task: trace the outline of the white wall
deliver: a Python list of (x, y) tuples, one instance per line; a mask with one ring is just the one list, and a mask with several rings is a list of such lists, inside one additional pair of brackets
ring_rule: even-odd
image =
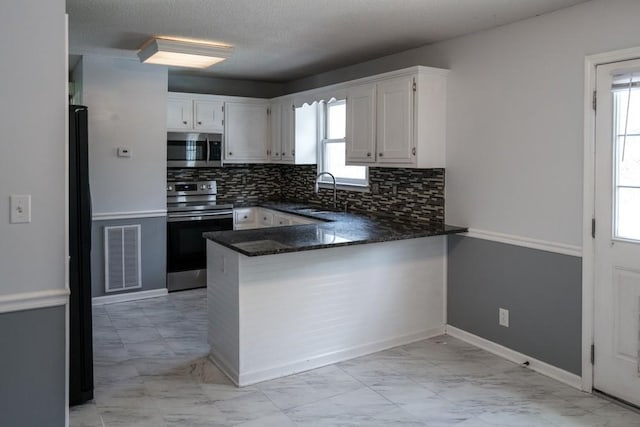
[(498, 28), (419, 48), (301, 80), (287, 86), (290, 92), (415, 65), (423, 65), (449, 68), (447, 146), (446, 219), (448, 223), (484, 230), (572, 245), (581, 245), (583, 152), (583, 103), (584, 59), (586, 55), (640, 45), (640, 0), (594, 0), (570, 8)]
[(583, 154), (584, 59), (587, 54), (640, 45), (640, 2), (603, 0), (587, 3), (555, 13), (435, 46), (427, 51), (427, 55), (438, 52), (446, 57), (452, 70), (449, 91), (446, 203), (446, 221), (475, 228), (581, 246)]
[[(21, 2), (13, 1), (0, 3), (0, 77), (0, 125), (1, 133), (0, 154), (0, 295), (64, 288), (65, 260), (65, 118), (66, 103), (65, 84), (66, 79), (65, 40), (65, 4), (63, 0)], [(27, 224), (10, 224), (9, 194), (32, 194), (32, 222)]]
[[(89, 159), (93, 214), (137, 212), (166, 209), (166, 117), (167, 71), (166, 67), (142, 64), (135, 60), (93, 56), (84, 56), (82, 62), (82, 100), (89, 110)], [(132, 154), (131, 158), (117, 158), (117, 148), (121, 146), (128, 147)]]

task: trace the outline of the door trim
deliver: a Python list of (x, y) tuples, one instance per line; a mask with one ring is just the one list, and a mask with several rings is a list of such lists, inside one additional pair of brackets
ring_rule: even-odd
[(583, 130), (584, 142), (583, 191), (583, 225), (582, 240), (583, 244), (582, 259), (582, 390), (592, 393), (593, 387), (593, 366), (591, 362), (591, 346), (594, 341), (594, 312), (595, 243), (592, 237), (592, 221), (595, 211), (595, 114), (593, 107), (593, 93), (596, 88), (596, 66), (635, 59), (640, 59), (640, 47), (637, 47), (586, 56), (585, 61), (584, 100), (584, 126)]

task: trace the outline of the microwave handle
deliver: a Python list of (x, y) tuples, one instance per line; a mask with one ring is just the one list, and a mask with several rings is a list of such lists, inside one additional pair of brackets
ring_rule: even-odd
[(206, 136), (206, 140), (207, 152), (206, 161), (209, 162), (211, 161), (211, 153), (210, 155), (211, 149), (210, 145), (211, 143), (209, 139), (208, 135)]

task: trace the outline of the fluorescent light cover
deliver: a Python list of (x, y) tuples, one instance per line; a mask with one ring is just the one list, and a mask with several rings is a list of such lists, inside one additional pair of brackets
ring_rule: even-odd
[(195, 68), (207, 68), (228, 58), (234, 50), (231, 46), (206, 42), (172, 38), (163, 38), (159, 37), (150, 40), (142, 47), (138, 53), (140, 60), (145, 63), (159, 64), (173, 66)]

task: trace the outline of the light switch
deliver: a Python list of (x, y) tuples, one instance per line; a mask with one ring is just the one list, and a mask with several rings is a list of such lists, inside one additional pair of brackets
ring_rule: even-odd
[(11, 209), (10, 222), (13, 223), (31, 223), (31, 195), (10, 195), (10, 205)]

